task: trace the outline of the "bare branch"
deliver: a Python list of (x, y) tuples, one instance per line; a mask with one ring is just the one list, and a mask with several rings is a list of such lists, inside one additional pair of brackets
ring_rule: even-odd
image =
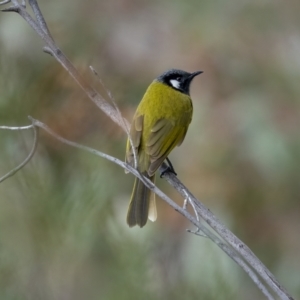
[[(160, 190), (148, 179), (143, 176), (134, 168), (119, 159), (94, 149), (68, 140), (62, 137), (56, 133), (44, 123), (29, 116), (29, 118), (34, 126), (34, 127), (38, 127), (44, 130), (52, 136), (61, 142), (70, 146), (78, 148), (84, 150), (88, 152), (106, 159), (114, 163), (127, 170), (135, 176), (142, 180), (147, 186), (149, 188), (155, 192), (161, 198), (167, 201), (167, 203), (171, 205), (175, 210), (179, 212), (186, 217), (195, 225), (199, 227), (204, 231), (208, 230), (200, 223), (191, 214), (174, 202), (166, 195)], [(208, 235), (212, 235), (208, 233)]]
[(29, 154), (25, 160), (19, 165), (8, 173), (0, 178), (0, 183), (12, 176), (21, 169), (30, 161), (34, 154), (36, 150), (38, 142), (38, 128), (32, 125), (29, 126), (19, 127), (3, 128), (7, 126), (2, 126), (0, 127), (1, 129), (18, 130), (22, 130), (26, 129), (33, 128), (34, 132), (34, 139), (32, 148)]
[(45, 124), (29, 116), (29, 118), (35, 127), (40, 127), (52, 136), (61, 142), (70, 146), (72, 146), (86, 151), (99, 156), (119, 165), (120, 166), (129, 170), (131, 172), (136, 174), (134, 175), (138, 175), (133, 168), (129, 168), (127, 164), (124, 162), (116, 158), (102, 152), (89, 147), (85, 146), (79, 144), (68, 140), (62, 137), (56, 133), (50, 128)]
[(16, 6), (12, 6), (1, 10), (3, 12), (14, 12), (19, 13), (19, 8)]
[(105, 86), (103, 82), (99, 76), (98, 72), (92, 67), (94, 66), (90, 66), (90, 70), (91, 70), (98, 80), (98, 81), (102, 86), (104, 88), (105, 92), (109, 99), (112, 103), (121, 121), (123, 121), (123, 124), (126, 132), (129, 134), (129, 124), (125, 118), (123, 117), (121, 112), (119, 109), (118, 105), (117, 105), (115, 100), (110, 90)]
[[(51, 53), (52, 55), (63, 67), (77, 83), (91, 100), (106, 114), (116, 123), (122, 128), (126, 131), (125, 127), (129, 127), (129, 124), (127, 120), (121, 120), (116, 112), (115, 108), (104, 99), (86, 80), (78, 71), (64, 54), (57, 46), (54, 42), (50, 34), (48, 35), (49, 30), (43, 26), (41, 27), (39, 22), (43, 23), (44, 18), (41, 16), (41, 12), (38, 8), (37, 4), (35, 0), (30, 0), (34, 8), (34, 13), (37, 21), (33, 19), (30, 15), (16, 0), (11, 1), (15, 5), (11, 8), (6, 9), (6, 11), (13, 11), (18, 13), (34, 30), (43, 40), (46, 44), (47, 53)], [(126, 126), (124, 126), (125, 121)]]
[(265, 287), (262, 283), (260, 279), (258, 277), (253, 271), (253, 269), (248, 266), (241, 258), (241, 257), (236, 255), (235, 252), (230, 249), (227, 245), (223, 245), (222, 249), (239, 265), (242, 267), (242, 268), (249, 276), (262, 292), (266, 297), (266, 298), (270, 300), (274, 300), (275, 299)]
[(11, 0), (3, 0), (5, 1), (1, 1), (0, 4), (0, 5), (4, 5), (11, 2)]
[[(222, 224), (203, 204), (198, 201), (178, 179), (177, 177), (171, 174), (167, 174), (164, 176), (171, 185), (184, 197), (188, 196), (189, 201), (194, 203), (193, 207), (197, 212), (196, 216), (201, 216), (211, 228), (215, 230), (230, 246), (227, 245), (186, 210), (179, 206), (157, 188), (148, 180), (141, 175), (138, 171), (122, 161), (93, 149), (83, 146), (67, 140), (59, 136), (44, 124), (32, 118), (33, 126), (42, 128), (62, 142), (103, 157), (117, 164), (126, 169), (141, 180), (161, 198), (177, 211), (185, 217), (225, 252), (238, 264), (241, 266), (268, 299), (273, 299), (268, 290), (257, 275), (257, 273), (282, 300), (293, 300), (292, 296), (282, 287), (273, 275), (259, 260), (245, 244), (243, 243)], [(36, 0), (30, 0), (29, 3), (33, 10), (36, 20), (31, 17), (22, 5), (16, 0), (2, 1), (0, 5), (12, 2), (13, 6), (3, 10), (6, 11), (13, 11), (19, 13), (44, 41), (46, 45), (46, 52), (52, 54), (78, 84), (92, 101), (115, 122), (128, 133), (129, 126), (127, 121), (120, 116), (116, 108), (105, 100), (81, 75), (69, 60), (55, 44), (47, 27), (46, 23), (38, 6)], [(18, 170), (14, 169), (14, 173)]]
[[(31, 117), (29, 117), (34, 125), (43, 129), (51, 135), (58, 140), (63, 143), (89, 152), (93, 154), (97, 155), (110, 161), (116, 164), (130, 172), (141, 180), (154, 192), (162, 199), (168, 203), (172, 207), (186, 218), (198, 228), (196, 232), (188, 231), (198, 235), (206, 237), (210, 239), (216, 244), (244, 270), (251, 278), (258, 287), (266, 296), (270, 300), (274, 300), (264, 285), (255, 274), (251, 268), (242, 260), (236, 252), (223, 242), (218, 237), (202, 224), (198, 218), (196, 220), (183, 206), (183, 208), (178, 205), (153, 184), (150, 180), (146, 178), (141, 174), (134, 168), (122, 161), (116, 158), (97, 150), (76, 143), (68, 140), (60, 136), (51, 129), (45, 124)], [(201, 235), (197, 234), (201, 231)], [(198, 214), (195, 215), (198, 217)], [(192, 201), (191, 199), (188, 201)]]
[(197, 221), (199, 221), (199, 216), (197, 211), (193, 202), (186, 191), (184, 191), (185, 197), (183, 208), (186, 209), (187, 209), (188, 202), (190, 204), (195, 214)]
[(90, 67), (90, 68), (93, 73), (97, 78), (100, 84), (101, 84), (105, 91), (108, 97), (113, 104), (115, 108), (120, 120), (122, 121), (124, 126), (122, 127), (124, 128), (130, 143), (131, 148), (132, 148), (134, 159), (134, 166), (136, 170), (138, 165), (137, 159), (137, 155), (136, 150), (133, 143), (132, 139), (130, 135), (130, 130), (129, 125), (127, 121), (123, 116), (112, 94), (104, 84), (100, 77), (99, 76), (97, 71), (91, 66)]
[(164, 176), (170, 184), (185, 198), (187, 194), (192, 202), (193, 202), (198, 213), (207, 223), (243, 257), (251, 266), (268, 284), (282, 299), (287, 300), (292, 300), (293, 298), (281, 284), (277, 280), (275, 277), (267, 268), (254, 254), (249, 248), (246, 244), (245, 244), (239, 239), (218, 220), (215, 215), (200, 202), (175, 175), (171, 173), (168, 173)]
[(45, 46), (44, 48), (43, 46), (43, 51), (47, 54), (52, 55), (50, 56), (54, 56), (53, 53), (53, 52), (49, 47)]
[(36, 0), (29, 0), (29, 4), (31, 7), (33, 11), (37, 21), (41, 28), (49, 38), (51, 38), (53, 42), (53, 39), (49, 30), (43, 15), (41, 12), (41, 11)]
[(0, 126), (0, 129), (7, 130), (23, 130), (32, 129), (33, 127), (33, 125), (30, 125), (26, 126), (16, 127), (4, 126)]

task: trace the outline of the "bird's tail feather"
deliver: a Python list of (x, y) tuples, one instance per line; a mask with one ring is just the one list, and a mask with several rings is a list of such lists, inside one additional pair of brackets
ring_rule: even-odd
[[(127, 224), (131, 227), (137, 225), (143, 227), (147, 222), (148, 216), (151, 221), (156, 221), (156, 215), (155, 195), (144, 185), (142, 181), (135, 177), (135, 180), (133, 190), (130, 201), (127, 217)], [(155, 178), (154, 174), (150, 178), (146, 172), (142, 174), (153, 182), (154, 182)]]

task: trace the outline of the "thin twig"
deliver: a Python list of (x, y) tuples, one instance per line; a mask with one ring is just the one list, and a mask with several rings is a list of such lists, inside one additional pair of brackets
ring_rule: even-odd
[(152, 190), (155, 189), (155, 185), (147, 178), (145, 177), (137, 170), (123, 161), (120, 160), (114, 157), (89, 147), (85, 146), (79, 144), (68, 140), (62, 137), (56, 133), (50, 128), (45, 124), (29, 116), (28, 118), (30, 119), (34, 126), (41, 128), (58, 140), (63, 143), (73, 147), (78, 148), (93, 154), (97, 155), (110, 161), (117, 164), (118, 165), (143, 181), (143, 182), (148, 188)]
[(5, 1), (1, 1), (0, 4), (0, 5), (4, 5), (11, 2), (11, 0), (3, 0)]
[(36, 19), (41, 28), (49, 38), (53, 41), (52, 35), (51, 34), (49, 30), (43, 15), (38, 5), (36, 0), (28, 0), (29, 4), (31, 7), (35, 16), (36, 16)]
[(105, 86), (103, 82), (99, 76), (97, 71), (95, 70), (93, 66), (90, 66), (90, 68), (94, 75), (97, 77), (98, 81), (102, 86), (113, 105), (116, 110), (117, 114), (119, 115), (119, 119), (122, 121), (124, 126), (122, 127), (124, 128), (131, 146), (133, 152), (134, 160), (134, 168), (137, 169), (138, 165), (136, 149), (134, 146), (130, 133), (130, 130), (129, 125), (127, 121), (123, 116), (110, 90)]
[(199, 221), (199, 215), (195, 207), (195, 205), (191, 199), (186, 191), (183, 191), (185, 195), (185, 198), (183, 208), (186, 209), (187, 209), (187, 204), (189, 203), (191, 206), (195, 214), (197, 221)]
[(187, 229), (186, 231), (189, 233), (194, 234), (198, 236), (207, 238), (207, 236), (198, 228), (197, 230), (193, 230)]
[(20, 130), (18, 131), (23, 130), (31, 129), (35, 126), (31, 125), (29, 125), (27, 126), (14, 127), (8, 126), (0, 126), (0, 129), (7, 130), (12, 130), (16, 131), (14, 130)]
[[(22, 163), (12, 170), (5, 175), (0, 178), (0, 183), (4, 181), (6, 179), (12, 176), (21, 169), (30, 161), (34, 154), (36, 150), (38, 142), (38, 128), (32, 125), (30, 125), (31, 127), (29, 128), (33, 128), (34, 132), (34, 139), (32, 148), (29, 154), (25, 160)], [(11, 130), (18, 130), (28, 129), (29, 126), (25, 126), (23, 127), (19, 127), (16, 129), (16, 126), (14, 129), (8, 128)], [(2, 126), (0, 127), (5, 127), (6, 126)], [(4, 128), (0, 128), (2, 129)]]

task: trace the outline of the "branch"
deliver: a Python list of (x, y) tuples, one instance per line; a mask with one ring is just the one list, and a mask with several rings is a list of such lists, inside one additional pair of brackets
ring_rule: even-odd
[[(214, 242), (238, 264), (241, 266), (267, 298), (271, 300), (274, 299), (261, 280), (255, 273), (259, 274), (274, 292), (283, 300), (293, 300), (292, 296), (279, 283), (274, 276), (259, 260), (244, 243), (243, 243), (220, 222), (204, 205), (197, 200), (179, 180), (179, 179), (172, 174), (166, 174), (165, 178), (176, 190), (193, 203), (192, 207), (196, 210), (196, 214), (202, 217), (213, 230), (214, 230), (224, 239), (225, 243), (188, 212), (179, 206), (153, 185), (150, 181), (145, 178), (135, 169), (118, 159), (98, 151), (75, 143), (67, 140), (59, 136), (44, 124), (31, 118), (34, 126), (42, 128), (62, 142), (108, 159), (126, 169), (141, 180), (160, 197), (197, 227), (196, 235), (200, 231)], [(25, 6), (20, 4), (17, 0), (10, 1), (1, 1), (0, 5), (6, 4), (11, 2), (14, 5), (2, 11), (10, 12), (17, 12), (34, 30), (42, 39), (46, 45), (46, 51), (54, 57), (72, 77), (94, 103), (127, 133), (129, 125), (128, 121), (121, 117), (115, 107), (109, 103), (86, 81), (63, 53), (56, 45), (49, 31), (43, 16), (39, 8), (36, 0), (28, 0), (35, 16), (35, 19), (27, 12)], [(226, 245), (227, 241), (230, 246)]]
[(0, 4), (0, 5), (4, 5), (10, 2), (12, 0), (3, 0), (5, 1), (1, 1)]
[[(68, 140), (60, 136), (51, 129), (45, 124), (39, 121), (29, 117), (33, 125), (41, 128), (58, 140), (63, 143), (89, 152), (93, 154), (97, 155), (110, 161), (118, 165), (143, 181), (149, 188), (178, 212), (186, 218), (193, 224), (197, 227), (197, 231), (195, 233), (199, 231), (203, 232), (205, 236), (212, 240), (216, 244), (244, 270), (250, 277), (258, 287), (269, 300), (274, 300), (273, 296), (269, 292), (264, 285), (260, 280), (252, 269), (246, 264), (238, 254), (225, 243), (221, 241), (218, 237), (202, 224), (199, 219), (192, 216), (183, 206), (183, 208), (178, 205), (171, 199), (153, 184), (150, 180), (146, 178), (141, 174), (134, 168), (122, 161), (116, 158), (97, 150), (76, 143)], [(194, 205), (200, 204), (191, 194), (186, 188), (182, 190), (183, 195), (188, 193), (190, 198)], [(196, 207), (197, 211), (209, 224), (209, 220), (206, 215), (203, 215), (203, 211), (210, 212), (208, 209), (203, 206), (204, 210), (199, 210), (197, 205)], [(226, 229), (223, 224), (223, 229), (228, 231), (231, 235), (231, 232)], [(214, 216), (210, 213), (214, 218)], [(239, 243), (243, 244), (242, 242)]]
[(41, 28), (47, 36), (53, 40), (53, 39), (47, 25), (43, 15), (42, 14), (40, 9), (36, 1), (28, 0), (29, 4), (31, 7), (33, 11), (37, 21)]
[(7, 130), (17, 131), (31, 129), (33, 128), (33, 125), (30, 125), (26, 126), (17, 127), (5, 126), (0, 126), (0, 129)]
[(90, 67), (90, 68), (93, 73), (97, 78), (100, 84), (101, 84), (105, 91), (108, 97), (112, 103), (115, 109), (118, 116), (119, 120), (121, 120), (123, 124), (123, 129), (124, 129), (126, 133), (132, 149), (133, 150), (134, 162), (134, 166), (137, 170), (138, 163), (137, 160), (137, 156), (136, 149), (134, 146), (132, 139), (130, 135), (130, 130), (128, 121), (123, 117), (121, 111), (120, 111), (116, 102), (112, 94), (106, 87), (99, 76), (97, 71), (91, 66)]
[(20, 130), (33, 129), (34, 131), (34, 139), (32, 148), (29, 154), (25, 160), (22, 163), (12, 170), (5, 175), (1, 177), (0, 178), (0, 183), (4, 181), (6, 179), (12, 176), (26, 165), (31, 159), (33, 157), (37, 147), (38, 141), (38, 129), (36, 126), (30, 125), (29, 126), (19, 127), (14, 127), (0, 126), (0, 129), (16, 130)]
[(2, 10), (5, 12), (15, 12), (19, 14), (32, 28), (42, 39), (46, 45), (47, 53), (50, 53), (62, 66), (70, 75), (77, 83), (83, 90), (88, 97), (106, 114), (116, 123), (122, 128), (126, 131), (126, 128), (124, 128), (124, 121), (129, 128), (129, 121), (120, 120), (116, 112), (115, 108), (104, 99), (85, 79), (78, 71), (73, 65), (63, 52), (58, 48), (51, 36), (44, 20), (44, 18), (39, 8), (36, 0), (29, 0), (30, 5), (33, 9), (36, 19), (35, 21), (23, 6), (19, 4), (17, 0), (11, 0), (13, 6)]
[(229, 230), (227, 229), (225, 225), (220, 222), (213, 213), (202, 204), (188, 189), (175, 175), (171, 173), (167, 173), (165, 177), (169, 184), (171, 185), (185, 198), (188, 194), (189, 200), (193, 202), (197, 212), (207, 223), (213, 229), (246, 260), (249, 264), (282, 299), (287, 299), (292, 300), (293, 298), (287, 291), (278, 281), (275, 277), (259, 259), (255, 255), (249, 248), (246, 244), (245, 244)]

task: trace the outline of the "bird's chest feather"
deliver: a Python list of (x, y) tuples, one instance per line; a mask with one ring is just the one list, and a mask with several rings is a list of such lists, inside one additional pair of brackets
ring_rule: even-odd
[(147, 120), (148, 125), (153, 125), (157, 120), (162, 119), (167, 119), (173, 123), (177, 125), (181, 125), (181, 123), (190, 123), (193, 109), (191, 99), (189, 96), (177, 91), (170, 87), (161, 83), (152, 83), (145, 94), (138, 110), (139, 114), (143, 114)]

